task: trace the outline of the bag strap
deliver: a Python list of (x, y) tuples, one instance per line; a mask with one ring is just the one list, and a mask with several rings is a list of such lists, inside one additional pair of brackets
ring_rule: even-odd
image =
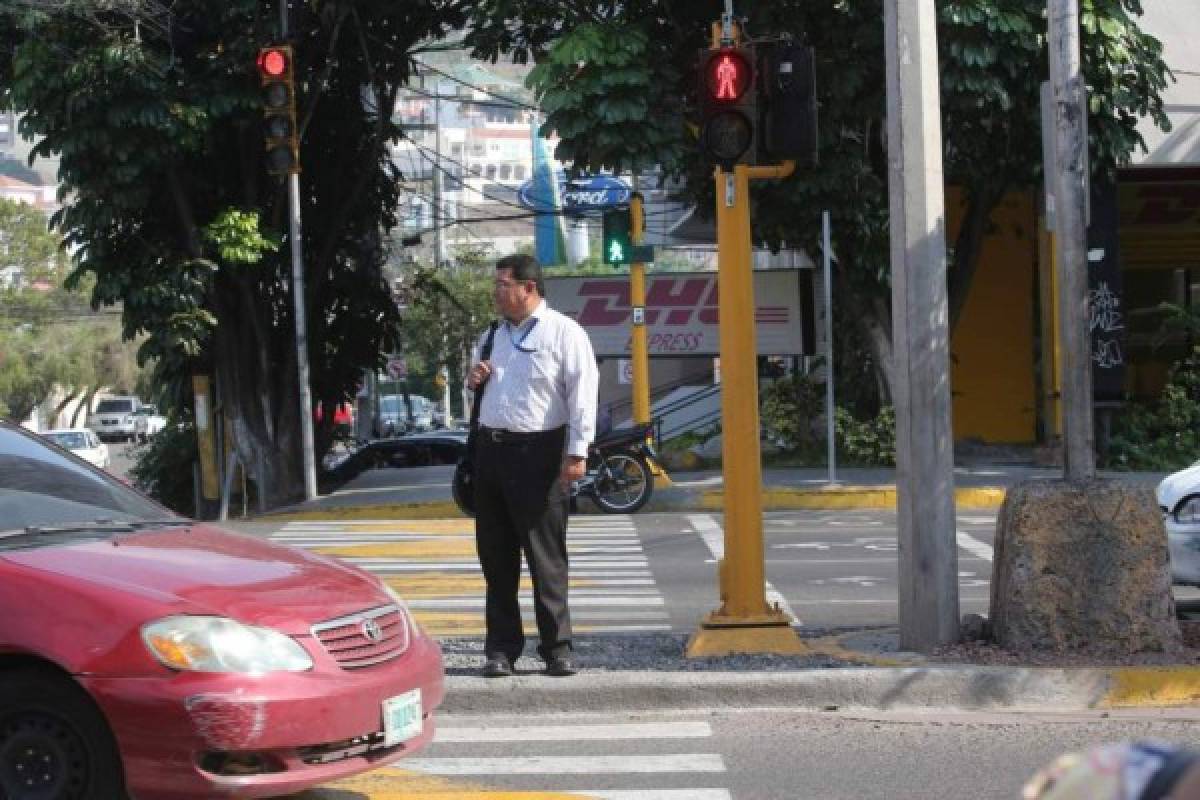
[[(486, 380), (476, 388), (472, 406), (468, 435), (466, 444), (467, 452), (472, 454), (482, 403), (482, 397), (486, 384)], [(495, 320), (490, 323), (487, 335), (482, 348), (480, 356), (480, 361), (489, 360), (492, 351), (495, 333), (499, 324), (499, 320)]]

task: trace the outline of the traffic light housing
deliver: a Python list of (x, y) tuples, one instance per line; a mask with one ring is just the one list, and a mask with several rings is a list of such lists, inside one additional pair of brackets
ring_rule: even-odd
[(275, 175), (286, 175), (299, 172), (299, 142), (296, 115), (293, 52), (289, 45), (273, 45), (261, 49), (258, 54), (257, 63), (262, 89), (266, 166), (268, 173)]
[(701, 51), (698, 79), (701, 114), (700, 145), (710, 160), (726, 169), (731, 169), (736, 163), (754, 163), (756, 154), (757, 93), (758, 95), (755, 49), (747, 47), (724, 47), (717, 49)]
[(632, 216), (629, 208), (607, 210), (603, 212), (602, 223), (602, 263), (609, 265), (619, 265), (631, 263), (633, 254), (632, 231)]
[(760, 156), (776, 160), (793, 159), (801, 166), (815, 166), (818, 158), (815, 56), (813, 48), (789, 41), (775, 44), (764, 51), (760, 72)]

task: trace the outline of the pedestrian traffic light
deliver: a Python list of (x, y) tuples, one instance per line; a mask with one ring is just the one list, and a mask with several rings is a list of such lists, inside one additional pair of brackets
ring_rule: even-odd
[(616, 265), (632, 263), (632, 224), (630, 208), (624, 208), (604, 211), (602, 222), (602, 263), (610, 265)]
[(759, 155), (778, 160), (792, 159), (804, 166), (815, 166), (818, 158), (815, 59), (813, 48), (789, 41), (775, 44), (766, 51), (762, 61), (759, 109), (761, 114), (760, 129), (762, 133)]
[(700, 135), (701, 146), (709, 159), (727, 169), (740, 162), (754, 162), (757, 91), (755, 53), (751, 47), (723, 47), (718, 49), (701, 51), (699, 79), (699, 90), (702, 115)]
[(267, 172), (274, 175), (284, 175), (299, 172), (299, 146), (296, 116), (293, 59), (292, 49), (288, 44), (263, 47), (259, 52), (257, 62), (262, 88)]

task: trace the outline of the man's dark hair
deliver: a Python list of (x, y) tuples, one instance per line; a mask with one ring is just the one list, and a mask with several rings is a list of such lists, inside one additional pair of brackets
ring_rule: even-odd
[(511, 269), (514, 281), (534, 281), (539, 296), (545, 298), (545, 289), (542, 268), (535, 258), (526, 254), (512, 254), (499, 259), (496, 263), (496, 270)]

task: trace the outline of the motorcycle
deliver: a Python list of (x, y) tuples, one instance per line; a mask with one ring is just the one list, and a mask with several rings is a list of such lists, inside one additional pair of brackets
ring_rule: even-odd
[(653, 445), (653, 428), (651, 423), (612, 430), (598, 437), (589, 449), (586, 475), (572, 484), (571, 497), (573, 510), (578, 496), (589, 497), (603, 512), (616, 514), (636, 512), (648, 502), (653, 491), (654, 475), (651, 464), (657, 466), (657, 457)]

